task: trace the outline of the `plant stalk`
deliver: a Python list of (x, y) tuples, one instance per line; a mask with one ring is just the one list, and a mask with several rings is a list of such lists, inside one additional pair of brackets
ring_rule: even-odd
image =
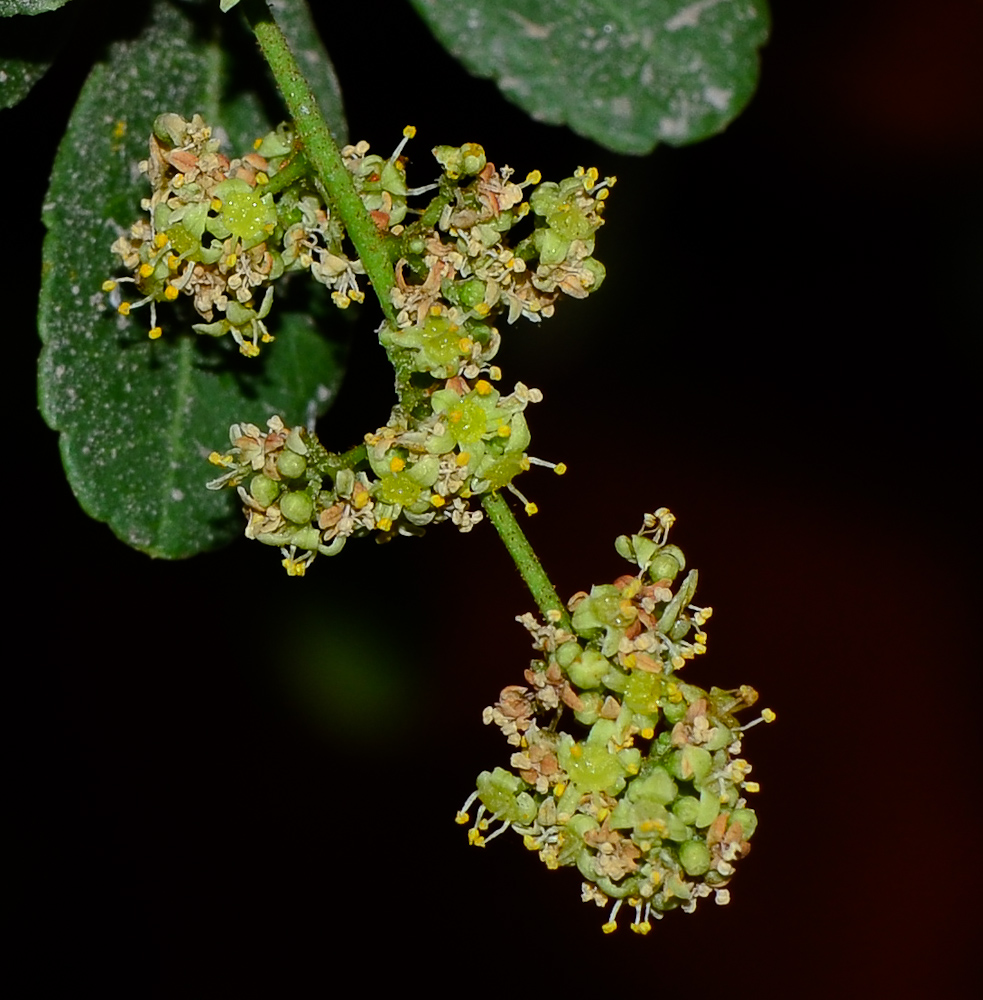
[(549, 619), (549, 612), (560, 612), (559, 622), (567, 631), (573, 631), (569, 615), (538, 558), (504, 498), (498, 491), (483, 495), (481, 504), (506, 547), (544, 618)]

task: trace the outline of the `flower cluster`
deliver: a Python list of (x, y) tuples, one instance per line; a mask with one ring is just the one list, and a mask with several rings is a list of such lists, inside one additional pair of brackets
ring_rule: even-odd
[[(443, 172), (439, 182), (414, 189), (407, 187), (402, 149), (415, 130), (407, 126), (403, 140), (388, 159), (370, 153), (367, 141), (340, 150), (356, 189), (378, 229), (392, 239), (398, 281), (391, 295), (399, 314), (398, 329), (382, 331), (384, 344), (413, 351), (419, 370), (446, 379), (469, 369), (471, 377), (494, 356), (499, 341), (492, 316), (506, 308), (509, 323), (523, 315), (535, 320), (551, 314), (559, 291), (579, 298), (600, 287), (605, 269), (591, 255), (602, 206), (614, 177), (599, 181), (597, 171), (581, 169), (560, 183), (542, 182), (535, 171), (521, 185), (512, 183), (508, 166), (499, 172), (476, 143), (433, 150)], [(272, 307), (273, 283), (285, 273), (303, 270), (331, 289), (332, 299), (340, 309), (365, 299), (357, 281), (365, 267), (345, 250), (345, 229), (322, 198), (286, 124), (257, 140), (251, 153), (229, 160), (200, 114), (189, 120), (170, 112), (156, 118), (148, 159), (139, 163), (153, 190), (141, 206), (149, 214), (116, 239), (111, 248), (131, 276), (105, 281), (103, 291), (115, 293), (120, 283), (132, 283), (141, 297), (117, 302), (121, 315), (149, 304), (152, 340), (162, 335), (155, 305), (187, 295), (203, 322), (192, 324), (195, 332), (213, 336), (232, 335), (242, 354), (253, 358), (272, 337), (265, 323)], [(536, 219), (533, 231), (512, 250), (505, 241), (509, 229), (531, 211)], [(438, 193), (416, 221), (406, 225), (408, 198), (434, 190)], [(535, 187), (528, 201), (522, 201), (525, 187)]]
[[(513, 478), (536, 463), (562, 473), (565, 467), (529, 457), (525, 406), (543, 399), (539, 391), (519, 383), (505, 396), (492, 383), (501, 379), (501, 370), (491, 363), (502, 339), (494, 323), (501, 313), (511, 323), (523, 315), (537, 321), (552, 314), (560, 293), (582, 298), (601, 285), (605, 269), (592, 256), (603, 205), (613, 178), (600, 181), (597, 172), (580, 168), (560, 183), (542, 182), (537, 171), (516, 185), (507, 166), (499, 172), (476, 143), (433, 150), (443, 172), (435, 186), (408, 189), (398, 148), (388, 160), (370, 154), (367, 142), (340, 151), (357, 190), (379, 230), (398, 243), (391, 300), (396, 312), (396, 325), (383, 324), (379, 338), (398, 362), (403, 384), (414, 386), (415, 400), (400, 399), (385, 426), (365, 435), (364, 444), (342, 456), (328, 453), (308, 431), (286, 428), (279, 417), (270, 418), (267, 433), (248, 423), (232, 425), (229, 450), (209, 456), (224, 472), (208, 488), (236, 487), (245, 507), (247, 536), (281, 548), (287, 573), (301, 576), (317, 554), (336, 554), (351, 535), (375, 532), (380, 539), (421, 532), (426, 525), (448, 519), (466, 532), (483, 516), (469, 507), (471, 497), (507, 487), (520, 497), (529, 515), (537, 509), (513, 486)], [(283, 267), (305, 264), (320, 281), (328, 271), (335, 281), (346, 267), (350, 282), (334, 293), (355, 299), (360, 263), (323, 252), (312, 262), (309, 230), (303, 230), (305, 252), (293, 252), (297, 229), (284, 232)], [(408, 224), (407, 198), (435, 188), (437, 193), (421, 216)], [(511, 228), (530, 215), (526, 235), (511, 249), (506, 240)], [(321, 210), (326, 221), (317, 232), (320, 240), (333, 239), (329, 216)], [(523, 201), (524, 189), (533, 187), (529, 201)]]
[(541, 400), (541, 393), (520, 383), (505, 397), (484, 378), (471, 384), (457, 376), (429, 397), (431, 412), (425, 419), (409, 418), (397, 408), (386, 426), (367, 436), (354, 461), (326, 452), (314, 435), (301, 428), (286, 428), (279, 416), (270, 418), (266, 434), (252, 424), (234, 424), (230, 430), (231, 447), (226, 454), (212, 453), (210, 460), (227, 471), (208, 484), (209, 488), (237, 487), (247, 517), (246, 536), (282, 549), (284, 569), (291, 575), (303, 575), (317, 554), (332, 555), (340, 552), (349, 536), (375, 532), (380, 541), (398, 534), (419, 534), (429, 524), (449, 520), (466, 533), (482, 518), (482, 512), (469, 509), (469, 498), (508, 486), (522, 498), (530, 515), (537, 509), (512, 487), (512, 479), (535, 463), (545, 465), (562, 475), (566, 467), (536, 460), (525, 453), (530, 437), (523, 411), (529, 403)]
[(243, 355), (257, 356), (260, 344), (273, 340), (264, 322), (272, 308), (272, 283), (286, 272), (308, 270), (315, 279), (331, 288), (335, 304), (343, 308), (364, 298), (355, 277), (363, 272), (360, 262), (348, 259), (342, 246), (343, 231), (302, 171), (295, 177), (289, 169), (297, 154), (291, 129), (284, 125), (256, 141), (254, 151), (230, 161), (221, 151), (211, 129), (198, 114), (189, 121), (174, 113), (157, 116), (150, 140), (150, 157), (139, 165), (151, 183), (152, 195), (141, 203), (149, 217), (139, 220), (111, 246), (131, 276), (104, 282), (103, 291), (113, 292), (120, 283), (133, 283), (142, 297), (137, 301), (121, 301), (116, 308), (123, 315), (140, 306), (150, 304), (152, 340), (162, 336), (156, 321), (156, 304), (187, 295), (203, 322), (192, 325), (195, 332), (213, 336), (232, 335)]
[[(774, 713), (766, 709), (753, 722), (740, 726), (734, 714), (758, 701), (753, 688), (705, 690), (677, 678), (684, 663), (706, 651), (705, 624), (713, 609), (694, 605), (697, 571), (686, 572), (683, 553), (666, 539), (675, 517), (664, 508), (647, 517), (639, 534), (618, 538), (616, 550), (637, 566), (637, 571), (573, 596), (568, 620), (556, 612), (543, 624), (527, 613), (518, 620), (532, 633), (539, 656), (524, 673), (525, 684), (506, 686), (495, 705), (484, 710), (484, 722), (497, 724), (513, 748), (510, 771), (500, 767), (480, 773), (475, 790), (456, 817), (460, 824), (470, 823), (469, 842), (480, 847), (511, 827), (550, 869), (575, 865), (583, 878), (583, 900), (612, 908), (603, 932), (614, 931), (619, 910), (626, 902), (633, 911), (632, 931), (648, 934), (651, 918), (677, 907), (691, 913), (700, 898), (713, 894), (718, 905), (727, 903), (736, 861), (747, 854), (757, 820), (744, 795), (759, 791), (741, 754), (742, 732), (761, 721), (774, 721)], [(558, 724), (564, 716), (573, 716), (569, 732)], [(479, 803), (473, 823), (467, 811)]]

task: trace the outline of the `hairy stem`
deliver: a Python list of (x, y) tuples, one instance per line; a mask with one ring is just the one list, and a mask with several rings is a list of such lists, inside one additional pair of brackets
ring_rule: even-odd
[(560, 612), (560, 623), (565, 629), (573, 631), (568, 613), (530, 544), (503, 497), (497, 491), (482, 496), (482, 506), (506, 547), (543, 616), (547, 618), (550, 612)]
[(293, 55), (285, 37), (269, 11), (255, 3), (244, 5), (264, 57), (269, 65), (304, 148), (304, 153), (322, 183), (334, 209), (343, 221), (389, 323), (395, 327), (395, 311), (389, 296), (396, 280), (385, 237), (378, 229), (361, 201), (329, 128), (318, 110), (316, 100)]

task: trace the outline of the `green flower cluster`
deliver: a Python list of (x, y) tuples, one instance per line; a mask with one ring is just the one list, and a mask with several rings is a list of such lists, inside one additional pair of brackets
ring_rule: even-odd
[[(351, 535), (375, 532), (381, 538), (421, 532), (426, 525), (448, 519), (466, 532), (483, 516), (469, 507), (471, 497), (507, 487), (519, 496), (530, 515), (537, 509), (512, 485), (515, 477), (536, 463), (562, 473), (566, 468), (528, 456), (530, 434), (523, 410), (543, 395), (519, 382), (507, 396), (494, 387), (502, 372), (491, 363), (502, 339), (494, 323), (501, 314), (511, 323), (523, 315), (537, 321), (552, 314), (560, 293), (582, 298), (601, 285), (605, 269), (592, 256), (603, 205), (613, 178), (599, 181), (596, 170), (579, 170), (559, 183), (543, 182), (536, 171), (521, 185), (512, 183), (510, 169), (496, 170), (476, 143), (433, 150), (443, 170), (429, 207), (409, 225), (406, 199), (425, 190), (406, 188), (398, 149), (388, 161), (370, 154), (364, 141), (340, 152), (356, 188), (378, 228), (393, 240), (395, 326), (383, 324), (379, 336), (397, 367), (405, 392), (384, 426), (365, 436), (363, 444), (343, 455), (328, 453), (308, 431), (286, 428), (279, 417), (272, 417), (265, 433), (252, 424), (233, 424), (228, 452), (209, 456), (225, 472), (207, 486), (238, 488), (247, 519), (246, 536), (282, 548), (284, 565), (290, 575), (302, 575), (317, 554), (337, 554)], [(530, 215), (525, 235), (512, 249), (507, 240), (511, 228)], [(316, 277), (327, 268), (324, 257), (308, 265)], [(522, 199), (526, 186), (534, 189), (528, 202)]]
[(359, 261), (348, 259), (342, 245), (344, 231), (328, 210), (298, 162), (293, 135), (284, 124), (256, 142), (254, 151), (232, 161), (222, 154), (210, 128), (198, 114), (189, 121), (174, 113), (158, 115), (150, 141), (150, 157), (139, 165), (152, 184), (152, 196), (141, 203), (149, 217), (139, 220), (113, 243), (112, 249), (132, 276), (105, 282), (102, 290), (113, 293), (119, 283), (132, 282), (142, 297), (137, 301), (120, 301), (117, 307), (122, 315), (149, 303), (151, 314), (151, 340), (162, 336), (156, 321), (156, 304), (187, 295), (204, 322), (192, 325), (197, 333), (214, 336), (231, 335), (245, 356), (257, 356), (260, 343), (273, 340), (264, 322), (272, 306), (272, 284), (286, 272), (308, 270), (315, 279), (332, 289), (333, 302), (341, 308), (364, 298), (355, 277), (364, 272)]
[(380, 542), (398, 534), (420, 534), (427, 525), (449, 520), (466, 533), (482, 518), (482, 512), (469, 509), (469, 498), (508, 486), (524, 500), (529, 515), (537, 509), (512, 487), (513, 477), (537, 463), (562, 474), (566, 467), (532, 458), (524, 452), (531, 439), (524, 414), (527, 404), (541, 400), (541, 393), (520, 383), (505, 397), (484, 378), (471, 385), (459, 376), (428, 396), (429, 415), (413, 419), (396, 408), (388, 424), (365, 437), (365, 444), (345, 456), (331, 454), (304, 428), (287, 428), (277, 415), (269, 419), (267, 433), (250, 424), (234, 424), (230, 430), (231, 447), (226, 454), (212, 453), (210, 460), (227, 471), (207, 485), (211, 489), (237, 487), (247, 517), (246, 536), (282, 549), (284, 567), (290, 575), (303, 575), (317, 554), (332, 555), (339, 553), (350, 536), (376, 533)]
[[(525, 684), (505, 687), (495, 705), (484, 710), (484, 722), (498, 725), (514, 750), (510, 771), (500, 767), (480, 773), (476, 788), (456, 818), (462, 824), (472, 822), (467, 810), (479, 802), (468, 840), (479, 847), (512, 827), (550, 869), (574, 865), (583, 877), (583, 900), (604, 906), (613, 901), (604, 932), (614, 931), (619, 910), (625, 902), (634, 910), (633, 931), (648, 934), (651, 918), (677, 907), (691, 913), (700, 898), (714, 894), (717, 904), (727, 904), (736, 861), (747, 854), (757, 820), (744, 795), (759, 789), (748, 777), (752, 767), (740, 756), (742, 730), (776, 717), (767, 709), (754, 721), (741, 727), (734, 714), (758, 700), (753, 688), (703, 690), (676, 677), (686, 661), (706, 651), (705, 624), (713, 609), (694, 606), (697, 571), (686, 572), (683, 552), (666, 540), (674, 516), (665, 507), (646, 517), (639, 534), (619, 537), (615, 548), (639, 570), (571, 598), (569, 627), (562, 626), (559, 612), (543, 625), (528, 613), (518, 620), (531, 632), (540, 655), (525, 672)], [(568, 731), (558, 724), (565, 715), (574, 717)]]

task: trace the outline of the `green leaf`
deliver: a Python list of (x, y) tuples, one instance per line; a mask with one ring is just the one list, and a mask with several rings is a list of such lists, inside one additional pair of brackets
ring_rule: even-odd
[[(197, 111), (226, 129), (235, 149), (250, 148), (249, 140), (265, 131), (255, 95), (243, 95), (236, 76), (226, 74), (222, 31), (240, 31), (238, 24), (210, 10), (199, 27), (201, 11), (159, 0), (152, 4), (139, 36), (112, 44), (85, 84), (57, 155), (43, 215), (46, 227), (39, 326), (44, 345), (40, 363), (40, 406), (49, 426), (61, 432), (60, 445), (69, 481), (84, 509), (131, 545), (156, 556), (181, 557), (224, 543), (242, 527), (231, 494), (208, 492), (203, 485), (216, 474), (206, 455), (227, 445), (229, 423), (242, 420), (260, 424), (277, 412), (290, 424), (304, 422), (310, 410), (322, 411), (336, 390), (342, 369), (339, 348), (316, 330), (313, 316), (275, 308), (268, 325), (278, 338), (253, 362), (239, 356), (232, 344), (190, 334), (190, 318), (164, 305), (158, 315), (165, 337), (153, 342), (145, 336), (150, 317), (116, 315), (100, 286), (119, 266), (109, 247), (116, 234), (139, 216), (139, 201), (150, 191), (136, 164), (147, 155), (147, 141), (155, 115), (168, 109), (189, 117)], [(222, 100), (223, 79), (239, 95), (231, 105)], [(247, 77), (263, 79), (256, 62)]]
[(540, 121), (568, 125), (575, 131), (615, 151), (640, 155), (651, 151), (659, 141), (680, 145), (704, 139), (724, 129), (747, 104), (757, 84), (759, 47), (767, 40), (770, 20), (766, 0), (532, 0), (519, 3), (514, 0), (410, 0), (441, 43), (475, 75), (494, 78), (505, 96)]
[(47, 71), (71, 34), (77, 20), (78, 6), (55, 13), (41, 22), (27, 17), (16, 17), (4, 22), (0, 37), (0, 109), (12, 107), (24, 98)]
[(22, 14), (31, 15), (53, 11), (67, 4), (70, 0), (0, 0), (0, 17)]

